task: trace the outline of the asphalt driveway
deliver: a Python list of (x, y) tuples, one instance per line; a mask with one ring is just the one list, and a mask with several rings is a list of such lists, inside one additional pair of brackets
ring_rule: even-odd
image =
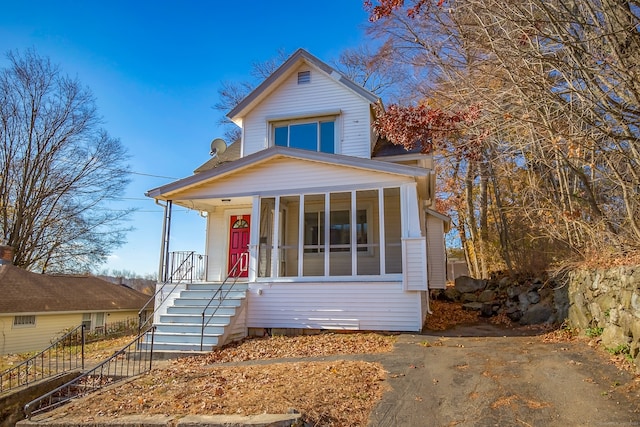
[(485, 324), (448, 330), (445, 335), (400, 335), (393, 354), (382, 357), (381, 361), (389, 373), (389, 383), (393, 388), (376, 407), (369, 420), (369, 426), (564, 426), (640, 426), (640, 382), (633, 375), (619, 370), (606, 358), (583, 342), (544, 343), (539, 336), (514, 336), (528, 331), (505, 330)]

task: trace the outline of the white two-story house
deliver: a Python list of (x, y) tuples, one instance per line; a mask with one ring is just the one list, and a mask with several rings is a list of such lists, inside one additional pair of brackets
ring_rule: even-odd
[[(407, 151), (378, 138), (372, 127), (377, 107), (382, 107), (380, 99), (301, 48), (227, 115), (241, 130), (241, 140), (231, 145), (225, 155), (233, 161), (215, 157), (196, 170), (195, 174), (147, 192), (169, 210), (173, 204), (199, 211), (207, 220), (205, 283), (180, 283), (170, 261), (170, 211), (166, 213), (163, 234), (163, 279), (174, 284), (158, 284), (156, 343), (162, 343), (169, 323), (186, 325), (190, 317), (199, 325), (204, 301), (210, 301), (224, 280), (233, 275), (234, 290), (215, 296), (216, 307), (222, 299), (237, 298), (232, 310), (208, 308), (204, 338), (199, 328), (184, 328), (181, 334), (169, 338), (165, 349), (190, 349), (187, 336), (197, 335), (205, 350), (222, 343), (232, 334), (239, 336), (271, 329), (308, 330), (338, 329), (349, 330), (420, 331), (429, 308), (428, 289), (445, 287), (446, 265), (443, 235), (449, 218), (434, 211), (435, 179), (430, 155)], [(183, 307), (200, 305), (190, 311)], [(228, 320), (221, 312), (231, 312)]]

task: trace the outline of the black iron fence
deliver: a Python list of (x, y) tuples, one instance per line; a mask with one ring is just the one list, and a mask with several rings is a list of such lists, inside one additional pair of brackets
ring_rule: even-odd
[(115, 338), (128, 335), (133, 335), (138, 333), (138, 318), (128, 318), (123, 320), (107, 323), (103, 326), (97, 326), (91, 331), (87, 331), (85, 334), (85, 342), (88, 343), (110, 338)]
[(4, 392), (21, 386), (28, 385), (34, 382), (76, 369), (84, 369), (84, 357), (85, 329), (84, 324), (76, 327), (55, 341), (48, 347), (14, 367), (0, 373), (0, 392)]
[[(24, 408), (25, 415), (29, 419), (34, 415), (57, 408), (75, 398), (82, 397), (115, 383), (150, 371), (152, 367), (153, 353), (153, 347), (155, 326), (139, 335), (131, 342), (94, 368), (89, 370), (73, 380), (38, 398), (26, 404)], [(150, 333), (151, 345), (148, 347), (140, 345), (146, 333)]]

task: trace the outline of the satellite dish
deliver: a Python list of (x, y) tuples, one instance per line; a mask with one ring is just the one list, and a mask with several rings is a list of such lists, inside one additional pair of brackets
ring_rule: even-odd
[(215, 138), (211, 143), (211, 147), (210, 156), (215, 157), (225, 152), (227, 148), (226, 142), (223, 139), (219, 138)]

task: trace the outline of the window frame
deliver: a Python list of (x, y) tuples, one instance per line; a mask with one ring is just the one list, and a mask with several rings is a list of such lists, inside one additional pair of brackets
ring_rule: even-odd
[[(338, 126), (339, 114), (331, 114), (327, 115), (322, 115), (285, 119), (286, 118), (269, 120), (269, 134), (270, 146), (279, 146), (302, 149), (329, 154), (336, 154), (338, 146)], [(312, 150), (305, 148), (291, 147), (290, 143), (291, 127), (294, 126), (308, 125), (311, 124), (316, 124), (316, 149)], [(323, 151), (322, 123), (332, 123), (333, 127), (333, 138), (332, 151)], [(287, 145), (276, 144), (276, 135), (279, 129), (286, 129)]]
[[(36, 325), (36, 316), (35, 314), (33, 315), (15, 315), (13, 321), (12, 327), (15, 328), (26, 328), (35, 327)], [(23, 321), (18, 321), (19, 319)], [(24, 321), (25, 320), (30, 320), (28, 321)]]

